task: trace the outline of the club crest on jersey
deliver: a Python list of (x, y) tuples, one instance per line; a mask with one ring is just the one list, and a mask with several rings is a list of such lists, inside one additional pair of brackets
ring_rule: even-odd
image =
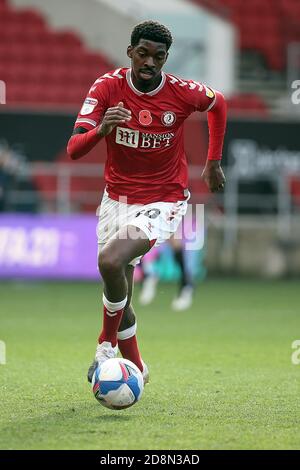
[(143, 110), (139, 112), (139, 120), (140, 124), (144, 125), (145, 126), (149, 126), (152, 122), (152, 116), (149, 110)]
[(98, 103), (98, 100), (94, 98), (86, 98), (81, 109), (80, 114), (83, 115), (87, 115), (93, 112), (95, 108)]
[(168, 127), (173, 125), (176, 121), (176, 115), (174, 112), (170, 111), (167, 111), (162, 114), (162, 118), (161, 119), (163, 124)]

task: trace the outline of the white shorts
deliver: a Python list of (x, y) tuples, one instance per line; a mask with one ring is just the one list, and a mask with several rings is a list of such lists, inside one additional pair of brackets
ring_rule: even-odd
[[(188, 204), (187, 200), (175, 202), (157, 202), (144, 205), (142, 204), (129, 204), (111, 199), (105, 190), (100, 207), (99, 220), (97, 227), (98, 249), (98, 254), (101, 249), (111, 238), (116, 238), (120, 229), (128, 225), (137, 227), (148, 237), (152, 246), (158, 246), (171, 237), (176, 232), (183, 217), (186, 213)], [(132, 260), (129, 264), (136, 266), (140, 261), (142, 256)], [(139, 234), (137, 230), (137, 239)]]

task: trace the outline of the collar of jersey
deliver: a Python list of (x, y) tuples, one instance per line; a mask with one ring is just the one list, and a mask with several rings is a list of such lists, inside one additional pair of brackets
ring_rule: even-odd
[(126, 73), (126, 79), (129, 86), (134, 92), (135, 93), (140, 96), (143, 95), (151, 96), (155, 95), (162, 89), (164, 85), (166, 80), (166, 76), (164, 72), (162, 72), (162, 79), (160, 83), (157, 88), (148, 93), (144, 93), (138, 90), (134, 85), (132, 81), (131, 74), (131, 68), (129, 68)]

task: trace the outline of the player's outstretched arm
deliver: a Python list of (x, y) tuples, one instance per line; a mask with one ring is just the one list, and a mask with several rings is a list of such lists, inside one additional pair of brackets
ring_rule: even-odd
[(76, 129), (68, 142), (67, 151), (72, 160), (76, 160), (84, 156), (104, 137), (111, 133), (114, 128), (119, 124), (123, 124), (131, 119), (131, 111), (124, 108), (123, 102), (119, 102), (116, 107), (108, 108), (100, 125), (93, 129), (85, 132), (84, 128), (77, 128), (80, 131), (77, 133)]
[(216, 92), (216, 102), (212, 109), (208, 113), (209, 139), (209, 145), (208, 156), (206, 164), (202, 174), (202, 179), (206, 182), (211, 192), (216, 192), (223, 189), (226, 181), (225, 176), (221, 167), (221, 162), (224, 138), (225, 134), (227, 118), (227, 108), (224, 96), (220, 92)]

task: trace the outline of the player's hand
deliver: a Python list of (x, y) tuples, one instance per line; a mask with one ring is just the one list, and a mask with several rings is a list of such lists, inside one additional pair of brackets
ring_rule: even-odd
[(211, 192), (217, 192), (223, 190), (225, 185), (226, 179), (224, 174), (219, 160), (208, 160), (204, 169), (202, 173), (201, 177), (206, 183)]
[(108, 108), (103, 118), (102, 122), (99, 126), (97, 131), (101, 136), (105, 136), (111, 133), (116, 126), (120, 124), (124, 124), (131, 120), (131, 111), (124, 108), (124, 103), (120, 101), (116, 107)]

